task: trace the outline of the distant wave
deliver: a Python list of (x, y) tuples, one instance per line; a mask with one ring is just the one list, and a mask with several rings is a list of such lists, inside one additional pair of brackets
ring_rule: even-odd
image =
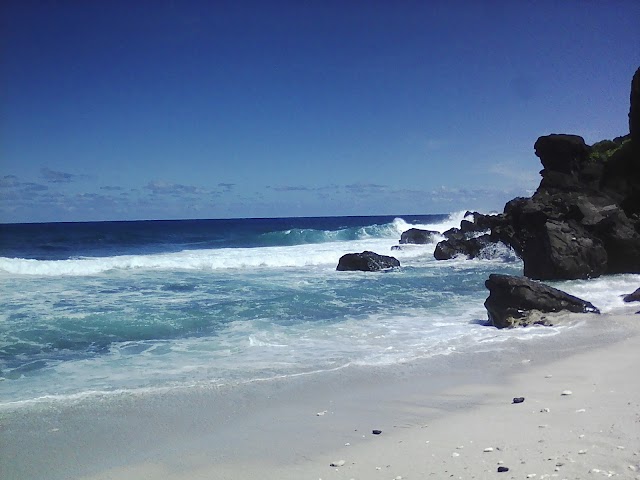
[(194, 250), (163, 254), (136, 255), (62, 260), (41, 260), (0, 258), (0, 272), (18, 275), (61, 276), (79, 276), (94, 275), (113, 270), (206, 270), (297, 267), (327, 265), (336, 265), (340, 256), (353, 250), (371, 248), (389, 250), (391, 243), (383, 241), (382, 245), (360, 245), (356, 242), (325, 243), (317, 245), (302, 245), (287, 247), (230, 248), (222, 249)]
[(365, 226), (366, 227), (353, 227), (336, 230), (294, 229), (282, 231), (265, 233), (260, 236), (261, 241), (266, 245), (289, 245), (312, 244), (330, 242), (359, 240), (369, 238), (393, 238), (398, 236), (398, 229), (394, 223), (389, 224)]
[(442, 233), (451, 228), (460, 226), (460, 222), (465, 216), (465, 211), (451, 213), (444, 221), (427, 224), (408, 223), (403, 218), (395, 218), (392, 222), (384, 224), (375, 224), (367, 226), (352, 227), (334, 230), (292, 229), (262, 234), (261, 238), (265, 246), (284, 246), (343, 241), (350, 241), (377, 238), (399, 239), (402, 233), (412, 228), (417, 228), (436, 231)]
[[(79, 276), (94, 275), (113, 270), (210, 270), (265, 267), (272, 268), (314, 266), (336, 264), (340, 256), (346, 253), (368, 249), (387, 252), (393, 244), (397, 244), (401, 234), (411, 228), (420, 228), (442, 232), (460, 224), (465, 212), (456, 212), (441, 222), (430, 224), (411, 224), (398, 217), (390, 223), (332, 230), (294, 229), (262, 234), (262, 246), (243, 248), (226, 248), (183, 250), (178, 252), (74, 258), (63, 260), (42, 260), (0, 257), (0, 274), (51, 276)], [(419, 255), (425, 252), (403, 252), (404, 256)]]

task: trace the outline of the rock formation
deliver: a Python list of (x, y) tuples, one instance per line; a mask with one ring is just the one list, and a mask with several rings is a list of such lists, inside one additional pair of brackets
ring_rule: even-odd
[(484, 304), (487, 310), (490, 322), (497, 328), (506, 328), (536, 324), (549, 324), (549, 319), (540, 314), (555, 312), (567, 311), (577, 313), (600, 313), (598, 309), (590, 303), (559, 290), (527, 278), (509, 275), (491, 274), (485, 285), (491, 293)]
[(343, 255), (339, 260), (336, 270), (341, 271), (376, 271), (400, 266), (400, 263), (395, 257), (380, 255), (374, 252), (369, 251), (365, 251), (361, 253), (352, 253)]
[(632, 140), (636, 146), (636, 149), (640, 144), (640, 67), (635, 73), (632, 81), (630, 97), (629, 127), (630, 133)]
[[(524, 262), (524, 276), (537, 279), (567, 279), (590, 278), (613, 273), (640, 273), (640, 67), (632, 80), (629, 120), (631, 134), (587, 146), (581, 136), (556, 134), (539, 137), (533, 147), (543, 166), (541, 183), (532, 197), (514, 199), (507, 203), (502, 214), (493, 216), (474, 214), (474, 222), (463, 220), (460, 231), (438, 244), (434, 256), (438, 259), (450, 258), (458, 254), (477, 256), (479, 238), (484, 242), (502, 242), (514, 249)], [(488, 229), (489, 233), (478, 236)]]
[[(490, 236), (486, 234), (478, 236), (470, 236), (461, 229), (457, 229), (453, 228), (443, 233), (447, 240), (438, 243), (434, 252), (434, 257), (438, 260), (444, 260), (449, 259), (461, 254), (466, 256), (471, 259), (480, 256), (481, 251), (486, 247), (494, 243)], [(463, 222), (470, 222), (463, 220)]]
[(639, 288), (634, 291), (634, 292), (627, 295), (623, 298), (624, 302), (640, 302), (640, 288)]
[(412, 228), (401, 234), (400, 244), (426, 244), (432, 242), (434, 238), (434, 235), (438, 235), (440, 233), (436, 231)]

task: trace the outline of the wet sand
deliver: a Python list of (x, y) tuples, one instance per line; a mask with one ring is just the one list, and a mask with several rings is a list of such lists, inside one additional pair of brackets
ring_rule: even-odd
[[(41, 404), (0, 412), (0, 479), (62, 478), (89, 479), (316, 479), (525, 478), (640, 478), (640, 383), (636, 379), (640, 366), (640, 317), (630, 310), (614, 315), (564, 315), (564, 322), (582, 324), (554, 337), (525, 341), (505, 341), (500, 350), (471, 353), (460, 352), (395, 366), (374, 368), (350, 367), (336, 371), (238, 386), (85, 399), (72, 404)], [(512, 403), (514, 397), (525, 397), (522, 403)]]

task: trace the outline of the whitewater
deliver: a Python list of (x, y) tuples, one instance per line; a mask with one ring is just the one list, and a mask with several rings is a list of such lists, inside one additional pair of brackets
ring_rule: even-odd
[[(35, 403), (70, 402), (83, 398), (110, 395), (154, 394), (175, 389), (212, 388), (321, 372), (354, 366), (375, 368), (433, 357), (498, 349), (514, 342), (537, 341), (579, 328), (581, 324), (500, 331), (486, 325), (484, 282), (490, 273), (522, 274), (522, 262), (507, 248), (486, 251), (482, 259), (436, 261), (432, 255), (440, 234), (428, 245), (398, 245), (401, 233), (413, 227), (443, 232), (460, 224), (464, 211), (448, 215), (220, 220), (75, 224), (1, 225), (0, 244), (0, 408), (10, 409)], [(620, 295), (636, 289), (640, 275), (618, 275), (587, 281), (558, 282), (553, 285), (590, 301), (607, 313), (623, 306)], [(336, 266), (341, 255), (368, 250), (397, 257), (402, 267), (382, 272), (336, 272)]]

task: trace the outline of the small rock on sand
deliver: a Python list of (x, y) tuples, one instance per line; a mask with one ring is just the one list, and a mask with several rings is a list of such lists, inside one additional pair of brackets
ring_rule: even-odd
[(504, 472), (508, 472), (509, 470), (509, 468), (508, 467), (500, 466), (499, 468), (498, 466), (497, 472), (501, 473)]
[(373, 431), (372, 429), (372, 434), (377, 435), (381, 434), (382, 432), (381, 430), (375, 429)]
[(523, 403), (525, 399), (524, 397), (514, 397), (512, 403), (516, 404)]
[(550, 409), (548, 408), (543, 408), (539, 411), (542, 413), (549, 413), (550, 411)]
[(492, 447), (488, 447), (484, 449), (483, 452), (487, 453), (489, 452), (493, 452), (494, 449)]
[(332, 467), (340, 467), (345, 465), (345, 460), (340, 460), (338, 461), (333, 462), (329, 465)]

